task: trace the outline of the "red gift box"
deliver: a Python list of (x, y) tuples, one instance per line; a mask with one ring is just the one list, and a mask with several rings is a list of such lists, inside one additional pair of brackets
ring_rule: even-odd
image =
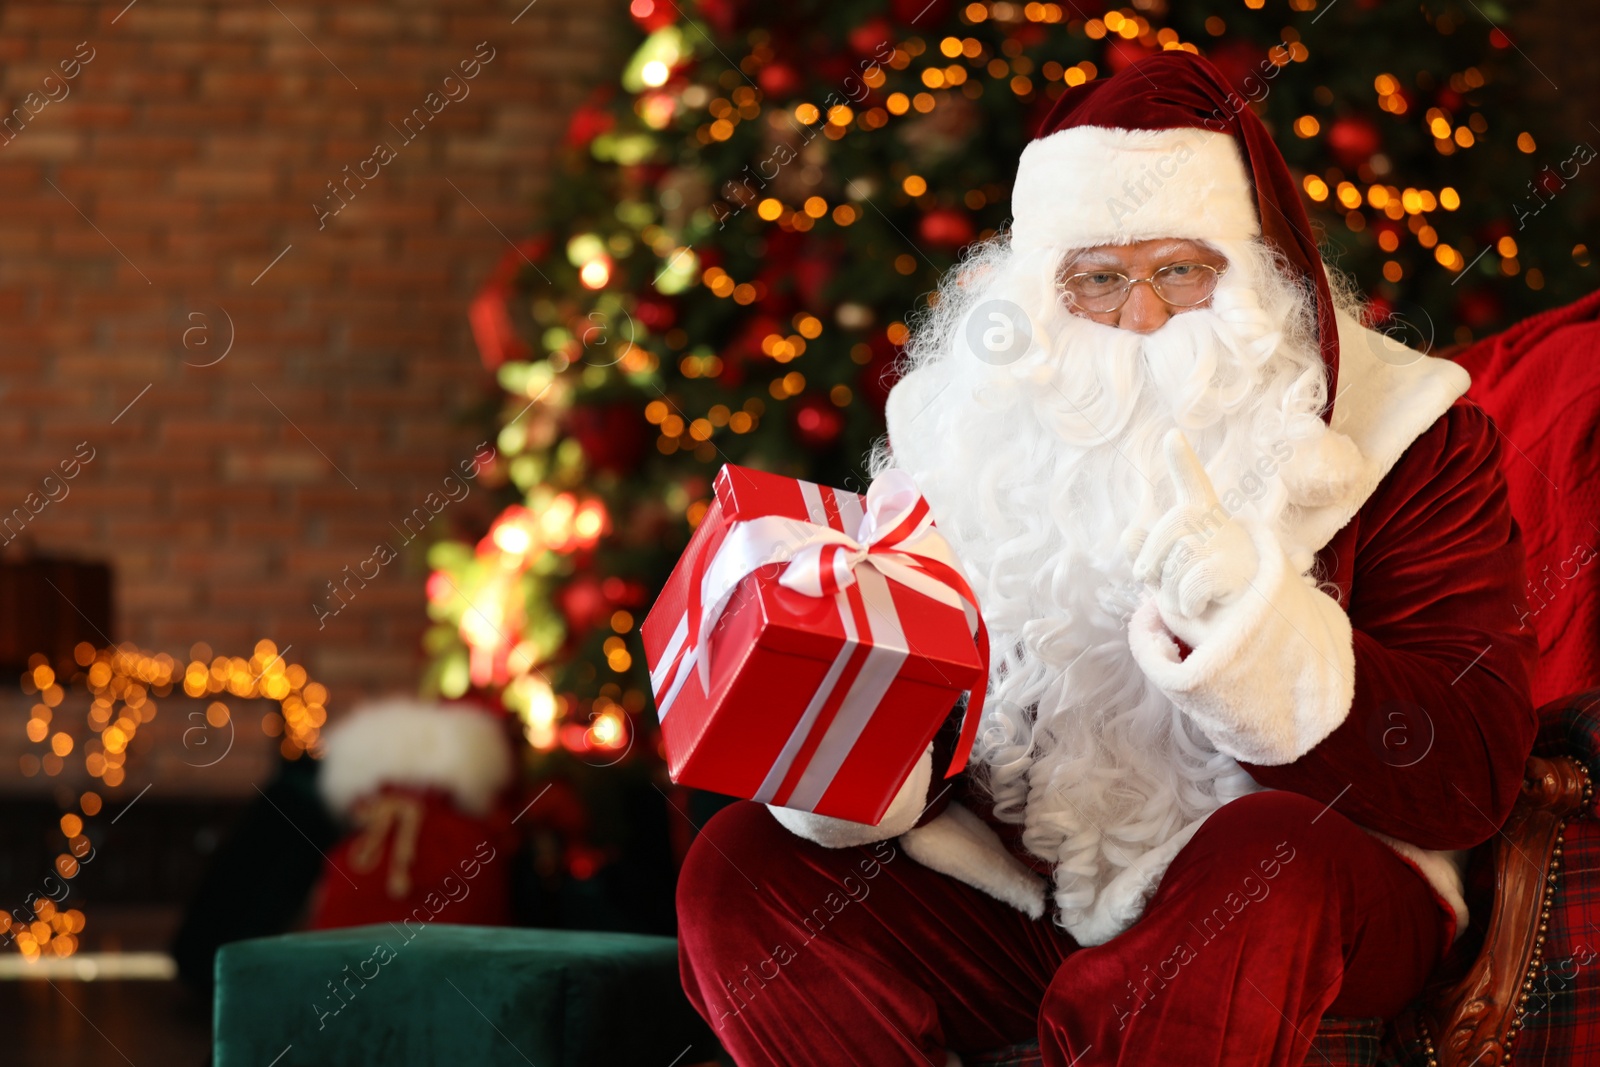
[(908, 477), (896, 470), (875, 482), (867, 497), (729, 464), (715, 479), (713, 501), (641, 629), (671, 778), (679, 784), (876, 825), (962, 691), (974, 690), (950, 775), (966, 765), (988, 675), (988, 638), (965, 578)]

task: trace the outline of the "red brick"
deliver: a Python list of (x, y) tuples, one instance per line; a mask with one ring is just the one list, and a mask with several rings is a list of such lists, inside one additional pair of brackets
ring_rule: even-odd
[(284, 573), (289, 577), (314, 579), (314, 588), (321, 590), (324, 582), (332, 580), (341, 574), (344, 567), (357, 565), (370, 554), (371, 548), (366, 545), (366, 538), (356, 543), (362, 547), (347, 546), (327, 547), (291, 546), (284, 552), (282, 563)]
[[(207, 482), (214, 477), (213, 469), (215, 465), (213, 458), (205, 453), (173, 450), (163, 451), (150, 451), (147, 446), (135, 449), (119, 447), (109, 449), (104, 460), (106, 468), (116, 477), (142, 481), (160, 478), (163, 483), (184, 480), (194, 483)], [(132, 413), (118, 423), (119, 428), (125, 425), (143, 426), (134, 422)]]
[(303, 443), (301, 451), (279, 450), (246, 451), (230, 450), (223, 457), (224, 478), (228, 481), (243, 484), (319, 484), (340, 476), (328, 460)]
[(285, 544), (306, 537), (306, 523), (299, 518), (278, 517), (256, 514), (222, 516), (229, 539), (240, 542), (267, 541)]
[(94, 546), (102, 540), (100, 520), (93, 516), (72, 515), (52, 506), (40, 514), (35, 523), (29, 525), (28, 532), (36, 538), (36, 543), (49, 546), (52, 552), (70, 553), (78, 546)]
[[(153, 192), (168, 185), (170, 170), (157, 166), (107, 165), (103, 163), (73, 164), (59, 168), (55, 183), (65, 195), (93, 217), (80, 198), (87, 198), (94, 190), (112, 191), (120, 195), (127, 195), (136, 191)], [(47, 186), (44, 191), (54, 196), (54, 191)]]
[[(279, 11), (270, 6), (257, 7), (253, 6), (227, 6), (216, 13), (216, 31), (221, 34), (243, 34), (253, 38), (282, 33), (287, 33), (299, 37), (292, 26)], [(309, 29), (305, 21), (296, 20), (302, 33)], [(285, 9), (291, 19), (295, 17)]]
[(38, 128), (48, 112), (43, 112), (2, 147), (9, 159), (45, 159), (60, 160), (76, 158), (82, 154), (86, 139), (81, 133), (59, 128)]
[[(276, 253), (248, 259), (237, 259), (227, 265), (225, 276), (232, 282), (245, 286), (275, 290), (291, 289), (296, 290), (329, 285), (333, 279), (333, 268), (327, 264), (314, 261), (308, 256), (297, 256), (296, 252), (311, 245), (311, 240), (301, 240), (291, 251), (275, 264), (271, 260)], [(213, 274), (218, 273), (218, 267), (212, 267)]]
[(149, 127), (164, 130), (235, 129), (252, 125), (256, 107), (246, 104), (210, 102), (151, 100), (144, 105), (145, 121)]
[(178, 483), (171, 489), (172, 505), (179, 510), (200, 510), (207, 513), (224, 512), (266, 512), (276, 509), (280, 500), (276, 490), (262, 487), (225, 486), (214, 484), (190, 484)]
[(173, 548), (171, 574), (182, 577), (213, 577), (227, 580), (235, 576), (246, 578), (260, 578), (267, 572), (267, 553), (265, 549), (240, 546), (214, 547), (201, 547), (189, 544)]
[(146, 5), (138, 9), (137, 29), (140, 33), (160, 38), (205, 36), (212, 27), (213, 11), (209, 5), (187, 7)]
[[(195, 137), (187, 135), (164, 135), (142, 129), (132, 132), (99, 130), (90, 142), (90, 155), (99, 160), (123, 162), (146, 162), (153, 158), (174, 161), (194, 158), (197, 149)], [(146, 203), (150, 208), (161, 206)]]
[(360, 38), (391, 38), (397, 36), (401, 28), (403, 13), (390, 9), (378, 9), (354, 10), (348, 9), (330, 14), (327, 21), (329, 30), (342, 36)]
[[(157, 97), (176, 97), (189, 95), (194, 84), (194, 76), (189, 72), (125, 66), (112, 68), (101, 65), (90, 67), (85, 76), (90, 85), (109, 96), (131, 95)], [(90, 71), (96, 77), (89, 79)]]
[(214, 99), (240, 98), (250, 100), (303, 98), (307, 95), (313, 80), (308, 74), (299, 71), (259, 70), (235, 67), (206, 70), (200, 76), (198, 96)]
[(8, 34), (29, 31), (39, 31), (47, 33), (74, 33), (87, 29), (90, 25), (90, 12), (84, 6), (29, 3), (14, 3), (5, 5), (0, 25)]
[(186, 611), (199, 606), (199, 592), (201, 583), (194, 581), (180, 583), (172, 580), (154, 581), (145, 581), (135, 577), (119, 578), (117, 590), (117, 605), (121, 613), (134, 613)]
[(154, 247), (154, 234), (149, 231), (132, 231), (120, 229), (106, 229), (103, 225), (96, 229), (85, 226), (79, 231), (57, 230), (50, 234), (49, 251), (60, 256), (75, 258), (84, 256), (123, 255), (132, 258), (137, 265), (143, 257), (151, 255)]
[(230, 197), (264, 197), (270, 195), (278, 183), (278, 176), (271, 169), (234, 166), (228, 167), (191, 165), (176, 168), (173, 172), (173, 190), (180, 194), (195, 194)]
[[(104, 129), (129, 126), (135, 110), (130, 104), (114, 103), (100, 103), (70, 98), (61, 104), (56, 120), (64, 125), (85, 128)], [(101, 142), (98, 138), (95, 143), (96, 155), (104, 155), (100, 148)]]
[(171, 517), (153, 517), (112, 512), (107, 522), (107, 535), (112, 542), (132, 543), (136, 542), (177, 544), (206, 542), (213, 538), (216, 524), (210, 517), (199, 515), (179, 515)]
[(209, 65), (214, 64), (243, 64), (252, 61), (260, 50), (255, 41), (222, 41), (212, 37), (197, 40), (151, 40), (148, 44), (147, 54), (149, 59), (160, 65), (183, 64)]
[(236, 162), (247, 161), (254, 163), (303, 163), (312, 158), (314, 141), (302, 136), (275, 135), (258, 132), (238, 133), (226, 131), (213, 131), (206, 135), (203, 148), (204, 158)]
[[(304, 611), (309, 619), (314, 617), (310, 604), (326, 602), (319, 599), (315, 590), (304, 583), (279, 580), (268, 581), (245, 581), (231, 580), (217, 585), (209, 597), (216, 607), (232, 611)], [(285, 634), (283, 627), (270, 627), (279, 642), (296, 643), (296, 638)], [(310, 634), (304, 634), (300, 640), (308, 639)]]
[(43, 248), (45, 234), (43, 230), (9, 227), (0, 227), (0, 254), (19, 255), (32, 255), (37, 253)]
[(188, 416), (167, 415), (162, 422), (158, 439), (162, 445), (186, 445), (193, 446), (234, 444), (260, 441), (265, 437), (262, 425), (233, 419), (222, 419), (200, 415)]
[(298, 514), (331, 513), (346, 511), (351, 508), (375, 509), (379, 514), (387, 514), (398, 506), (395, 491), (387, 486), (369, 486), (358, 493), (340, 479), (335, 487), (323, 488), (301, 488), (293, 491), (289, 496), (291, 509)]
[(97, 196), (95, 204), (95, 217), (99, 225), (125, 225), (137, 222), (165, 228), (188, 227), (200, 224), (207, 216), (206, 205), (198, 200), (165, 196), (159, 198), (143, 197), (124, 198), (109, 192)]

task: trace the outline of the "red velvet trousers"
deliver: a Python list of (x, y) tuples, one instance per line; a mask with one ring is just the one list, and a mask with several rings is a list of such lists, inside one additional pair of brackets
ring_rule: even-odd
[(1040, 921), (911, 859), (894, 842), (832, 850), (792, 836), (760, 804), (741, 802), (719, 811), (697, 838), (686, 859), (678, 887), (681, 974), (686, 993), (739, 1065), (946, 1065), (946, 1049), (965, 1055), (1038, 1038), (1048, 1067), (1157, 1064), (1299, 1066), (1322, 1016), (1393, 1017), (1420, 989), (1453, 935), (1453, 918), (1416, 869), (1340, 814), (1297, 794), (1274, 791), (1245, 796), (1214, 813), (1172, 863), (1139, 922), (1103, 946), (1082, 948), (1046, 916)]

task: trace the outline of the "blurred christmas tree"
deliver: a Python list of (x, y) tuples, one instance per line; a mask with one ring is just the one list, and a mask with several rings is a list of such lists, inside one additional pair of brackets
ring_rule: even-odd
[(1354, 275), (1410, 345), (1437, 348), (1466, 341), (1591, 289), (1590, 256), (1577, 227), (1587, 204), (1571, 179), (1595, 154), (1586, 144), (1536, 127), (1541, 114), (1522, 91), (1543, 76), (1502, 29), (1507, 15), (1498, 3), (1254, 0), (1170, 10), (1164, 0), (1086, 13), (1074, 5), (934, 2), (745, 4), (735, 0), (632, 0), (631, 57), (621, 75), (574, 114), (540, 234), (511, 251), (471, 311), (481, 353), (504, 389), (495, 473), (514, 497), (479, 542), (442, 541), (431, 548), (429, 685), (451, 697), (473, 689), (504, 697), (536, 752), (579, 754), (590, 764), (657, 759), (638, 623), (706, 507), (713, 473), (727, 461), (862, 489), (861, 458), (876, 436), (906, 318), (968, 243), (1004, 225), (1019, 152), (1064, 87), (1106, 75), (1155, 50), (1184, 47), (1213, 59), (1271, 128), (1301, 184), (1330, 261)]

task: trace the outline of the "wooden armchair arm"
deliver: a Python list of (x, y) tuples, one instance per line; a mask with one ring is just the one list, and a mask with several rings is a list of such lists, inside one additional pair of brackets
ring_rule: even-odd
[(1594, 792), (1586, 767), (1570, 756), (1534, 757), (1528, 761), (1521, 795), (1493, 843), (1494, 885), (1493, 900), (1481, 952), (1463, 977), (1447, 986), (1429, 990), (1413, 1017), (1399, 1024), (1426, 1048), (1430, 1067), (1503, 1067), (1509, 1062), (1511, 1045), (1525, 1015), (1525, 1005), (1541, 965), (1567, 819), (1590, 810)]

